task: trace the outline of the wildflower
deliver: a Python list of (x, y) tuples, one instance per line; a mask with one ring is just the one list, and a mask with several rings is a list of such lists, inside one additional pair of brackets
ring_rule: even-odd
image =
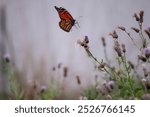
[(122, 50), (125, 54), (126, 51), (125, 44), (120, 45), (122, 46)]
[(131, 29), (137, 33), (139, 33), (140, 30), (137, 28), (131, 27)]
[(124, 28), (126, 27), (120, 26), (118, 26), (118, 30), (119, 29), (123, 31), (127, 30)]
[(114, 47), (114, 49), (117, 53), (120, 58), (122, 56), (122, 52), (120, 48), (121, 47)]
[(146, 29), (149, 31), (150, 31), (150, 26)]
[(114, 89), (115, 83), (113, 80), (110, 80), (107, 84), (110, 89)]
[(103, 46), (105, 47), (106, 46), (106, 42), (104, 37), (101, 38)]
[(47, 87), (43, 85), (42, 87), (41, 85), (40, 92), (41, 94), (45, 92), (47, 88)]
[(10, 55), (7, 53), (5, 53), (3, 57), (4, 61), (7, 63), (11, 62), (10, 61)]
[(119, 38), (118, 37), (118, 36), (115, 30), (113, 32), (109, 34), (111, 36), (115, 39)]
[(146, 62), (146, 58), (144, 56), (140, 55), (138, 55), (138, 59), (144, 61), (142, 62)]
[(143, 95), (142, 98), (144, 100), (150, 100), (150, 94), (147, 93)]
[(85, 43), (87, 43), (88, 45), (89, 41), (88, 36), (85, 36), (85, 40), (84, 38)]
[(150, 47), (146, 47), (148, 48), (144, 48), (143, 53), (147, 59), (148, 58), (150, 57)]
[(128, 63), (133, 70), (134, 68), (134, 64), (130, 61), (128, 61)]
[(150, 89), (150, 80), (148, 79), (143, 78), (142, 81), (144, 85), (147, 89)]
[(148, 72), (145, 64), (142, 64), (142, 68), (144, 73), (144, 76), (147, 77), (148, 76)]
[(64, 75), (62, 76), (67, 77), (68, 72), (68, 68), (66, 67), (64, 67), (63, 70)]
[(144, 22), (143, 21), (144, 11), (142, 9), (139, 14), (140, 18), (140, 23)]
[(88, 36), (85, 36), (84, 40), (82, 41), (78, 40), (77, 43), (86, 49), (88, 48), (88, 45), (89, 41)]
[(141, 19), (139, 17), (135, 12), (133, 17), (135, 17), (136, 21), (139, 21)]
[(77, 82), (79, 86), (81, 83), (80, 77), (78, 76), (76, 76)]
[(144, 30), (147, 35), (149, 38), (150, 40), (150, 29), (145, 29), (147, 30)]

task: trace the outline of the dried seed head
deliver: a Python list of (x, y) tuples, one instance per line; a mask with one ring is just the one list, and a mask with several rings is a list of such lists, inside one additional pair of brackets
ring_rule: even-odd
[(147, 35), (149, 38), (150, 40), (150, 30), (146, 29), (147, 30), (144, 30)]
[(122, 46), (122, 50), (125, 54), (126, 50), (125, 44), (120, 45)]
[(144, 11), (142, 11), (144, 10), (140, 11), (139, 15), (140, 17), (140, 23), (144, 23), (143, 22)]
[(137, 33), (139, 33), (140, 30), (137, 28), (131, 27), (131, 29), (135, 31)]
[(108, 35), (112, 36), (112, 38), (117, 39), (118, 37), (118, 36), (115, 30), (113, 32)]
[(106, 46), (106, 42), (104, 37), (101, 38), (103, 46), (105, 47)]
[(63, 70), (63, 74), (64, 72), (63, 76), (66, 77), (67, 77), (68, 73), (68, 67), (64, 67)]
[(128, 63), (133, 70), (134, 68), (134, 64), (130, 61), (128, 61)]
[(136, 21), (139, 21), (140, 20), (139, 16), (135, 13), (133, 17), (135, 17)]
[(138, 55), (138, 59), (144, 61), (142, 62), (146, 62), (147, 61), (145, 57), (141, 55)]
[(126, 27), (120, 26), (118, 26), (118, 30), (119, 29), (123, 31), (127, 30), (124, 28)]

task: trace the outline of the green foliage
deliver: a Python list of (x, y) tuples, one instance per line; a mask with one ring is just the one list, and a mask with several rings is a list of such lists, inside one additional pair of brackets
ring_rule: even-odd
[[(139, 40), (140, 38), (142, 42), (140, 46), (140, 47), (135, 43), (134, 39), (131, 34), (127, 31), (125, 27), (121, 26), (118, 27), (118, 29), (125, 33), (129, 38), (133, 44), (134, 46), (138, 51), (139, 55), (135, 55), (137, 56), (137, 60), (133, 61), (136, 62), (133, 64), (129, 59), (128, 61), (126, 55), (128, 51), (126, 49), (125, 44), (121, 44), (116, 30), (109, 34), (112, 36), (114, 43), (114, 50), (116, 53), (116, 61), (111, 61), (111, 59), (109, 60), (107, 51), (106, 50), (106, 44), (105, 39), (106, 38), (102, 37), (102, 46), (103, 44), (105, 58), (100, 61), (102, 62), (99, 62), (97, 58), (94, 56), (90, 50), (88, 43), (85, 43), (85, 40), (81, 41), (79, 44), (85, 49), (89, 56), (90, 57), (98, 64), (98, 68), (100, 72), (106, 74), (104, 78), (107, 82), (103, 84), (102, 85), (100, 89), (99, 88), (100, 92), (97, 91), (97, 84), (96, 84), (92, 86), (83, 93), (83, 96), (85, 96), (89, 99), (143, 99), (143, 95), (150, 92), (149, 90), (150, 88), (150, 80), (149, 82), (150, 76), (150, 71), (148, 71), (148, 67), (150, 63), (150, 48), (148, 44), (150, 43), (150, 39), (147, 38), (148, 37), (150, 38), (150, 28), (148, 29), (143, 30), (143, 21), (144, 11), (140, 11), (139, 15), (135, 13), (134, 16), (140, 28), (136, 28), (132, 27), (130, 28), (139, 35)], [(147, 36), (143, 33), (146, 32)], [(145, 75), (141, 75), (142, 72)], [(113, 80), (114, 84), (109, 84), (112, 83)], [(86, 35), (86, 39), (87, 41), (87, 37)], [(115, 62), (115, 67), (114, 65)]]
[[(2, 59), (0, 61), (1, 65), (0, 70), (1, 74), (5, 75), (5, 76), (8, 80), (8, 92), (4, 93), (0, 93), (0, 99), (6, 99), (17, 100), (21, 100), (26, 99), (25, 88), (27, 87), (23, 87), (23, 84), (21, 83), (21, 79), (19, 79), (19, 78), (16, 71), (15, 70), (13, 66), (10, 62), (8, 63)], [(59, 96), (61, 92), (56, 86), (58, 86), (55, 81), (55, 83), (51, 85), (52, 86), (47, 89), (46, 89), (42, 92), (40, 92), (40, 88), (38, 92), (36, 88), (35, 88), (34, 92), (30, 92), (33, 93), (34, 95), (38, 95), (38, 99), (48, 100), (50, 99), (54, 99), (58, 96)]]

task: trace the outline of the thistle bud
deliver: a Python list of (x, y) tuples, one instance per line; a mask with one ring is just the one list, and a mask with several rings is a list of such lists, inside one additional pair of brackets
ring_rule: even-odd
[(124, 28), (126, 27), (121, 26), (120, 26), (117, 28), (123, 31), (127, 30)]
[(146, 62), (146, 58), (144, 56), (140, 55), (138, 55), (138, 59), (144, 61), (142, 62)]
[(120, 58), (122, 55), (122, 53), (121, 48), (116, 46), (115, 48), (114, 46), (114, 49), (117, 53)]
[(147, 30), (144, 30), (147, 35), (149, 38), (150, 40), (150, 31), (146, 29)]
[(147, 59), (148, 58), (150, 57), (150, 47), (146, 47), (148, 48), (144, 48), (143, 53)]
[(85, 36), (85, 40), (84, 38), (85, 43), (87, 43), (88, 45), (89, 41), (88, 36)]
[(103, 46), (105, 47), (106, 45), (105, 38), (103, 37), (101, 38)]
[(131, 27), (131, 29), (137, 33), (139, 33), (140, 30), (137, 28)]
[(117, 33), (115, 32), (117, 31), (113, 31), (113, 32), (109, 34), (110, 36), (111, 34), (112, 38), (117, 39), (118, 37)]
[(134, 64), (130, 61), (128, 61), (128, 63), (133, 70), (134, 68)]
[(126, 51), (125, 44), (120, 45), (122, 46), (122, 50), (125, 54)]
[(76, 76), (77, 82), (79, 86), (81, 83), (80, 77), (78, 76)]
[(144, 23), (143, 22), (144, 11), (142, 11), (144, 10), (140, 11), (139, 15), (140, 17), (140, 23)]
[(145, 64), (142, 64), (142, 68), (144, 73), (144, 76), (147, 77), (148, 76), (148, 72)]
[(40, 92), (42, 95), (47, 89), (47, 87), (43, 85), (42, 87), (41, 85)]
[(139, 16), (135, 13), (133, 17), (135, 17), (136, 21), (139, 21), (140, 20)]
[(63, 70), (64, 75), (62, 76), (67, 77), (68, 73), (68, 68), (66, 67), (64, 67)]

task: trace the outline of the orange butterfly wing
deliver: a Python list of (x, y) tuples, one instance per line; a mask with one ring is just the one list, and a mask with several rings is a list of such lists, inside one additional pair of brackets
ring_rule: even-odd
[(57, 11), (61, 20), (59, 23), (60, 28), (67, 32), (69, 32), (71, 29), (73, 25), (74, 27), (75, 21), (74, 19), (69, 12), (65, 9), (61, 7), (59, 8), (55, 6), (55, 8)]
[(73, 25), (71, 25), (71, 21), (69, 20), (61, 20), (59, 23), (60, 28), (67, 32), (69, 32), (71, 29)]

